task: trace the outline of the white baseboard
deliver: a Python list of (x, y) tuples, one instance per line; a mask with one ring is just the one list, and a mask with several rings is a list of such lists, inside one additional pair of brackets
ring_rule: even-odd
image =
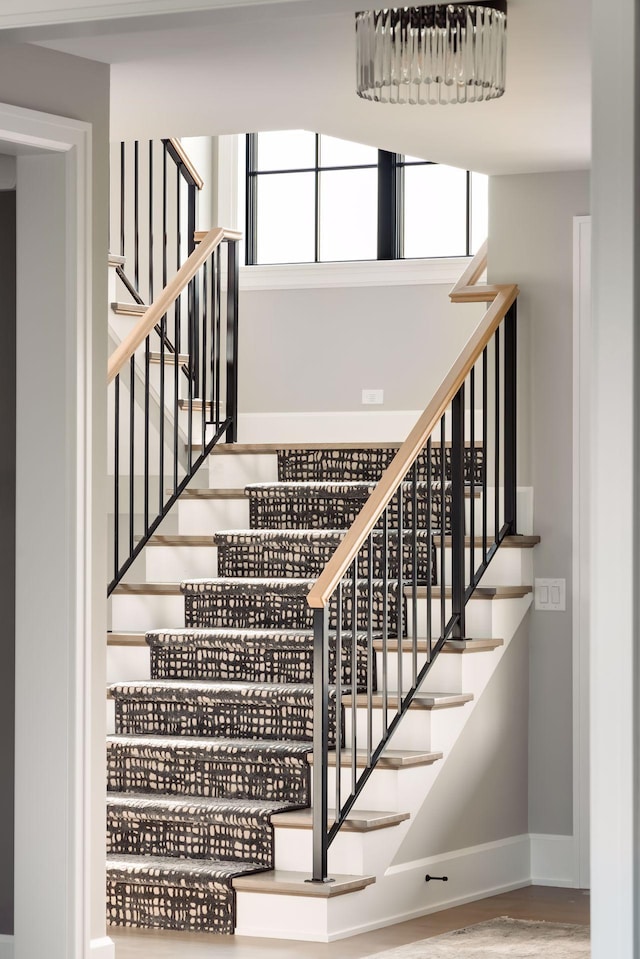
[[(429, 914), (444, 909), (530, 885), (530, 842), (527, 834), (390, 867), (376, 882), (357, 894), (326, 899), (298, 898), (293, 907), (291, 897), (279, 895), (260, 895), (238, 892), (239, 935), (276, 939), (324, 942), (335, 941)], [(424, 878), (427, 873), (450, 876), (448, 883), (434, 882), (427, 885)]]
[(14, 953), (14, 936), (0, 935), (0, 959), (13, 959)]
[(563, 835), (531, 834), (530, 838), (531, 850), (531, 881), (533, 885), (577, 887), (578, 881), (575, 872), (576, 854), (574, 837)]
[(421, 411), (352, 411), (348, 412), (264, 413), (240, 413), (238, 420), (238, 442), (243, 443), (281, 442), (286, 443), (403, 442), (419, 417)]
[(115, 959), (115, 942), (110, 938), (106, 936), (101, 938), (92, 940), (90, 944), (90, 948), (89, 953), (90, 959)]
[[(380, 901), (377, 905), (376, 918), (368, 922), (353, 924), (353, 914), (341, 929), (332, 928), (329, 941), (344, 938), (423, 916), (530, 885), (530, 843), (528, 835), (520, 835), (390, 867), (382, 878), (368, 890), (373, 898), (379, 890)], [(424, 878), (426, 874), (449, 876), (447, 883), (434, 881), (426, 885)], [(402, 910), (389, 912), (389, 904), (402, 904)]]

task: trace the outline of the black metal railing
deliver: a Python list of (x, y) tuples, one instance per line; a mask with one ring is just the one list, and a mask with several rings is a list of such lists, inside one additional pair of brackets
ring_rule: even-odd
[[(113, 479), (113, 523), (111, 542), (109, 595), (122, 578), (215, 445), (224, 435), (229, 443), (237, 439), (238, 342), (238, 234), (224, 236), (174, 297), (168, 313), (160, 314), (110, 384), (108, 405), (111, 442), (109, 464)], [(182, 267), (188, 269), (197, 252)], [(192, 375), (183, 376), (185, 367)]]
[(172, 276), (193, 251), (195, 244), (194, 236), (197, 229), (198, 192), (204, 184), (176, 139), (120, 142), (117, 161), (112, 164), (111, 196), (119, 200), (113, 206), (111, 248), (118, 245), (120, 255), (126, 259), (126, 276), (143, 303), (150, 304), (159, 290), (165, 287)]
[[(449, 377), (382, 478), (370, 500), (308, 596), (314, 618), (313, 873), (313, 882), (327, 881), (327, 852), (447, 641), (466, 638), (466, 605), (504, 538), (516, 533), (516, 287), (509, 287), (497, 312), (490, 311), (476, 333), (472, 351), (461, 354)], [(335, 780), (330, 790), (329, 749), (335, 749)]]

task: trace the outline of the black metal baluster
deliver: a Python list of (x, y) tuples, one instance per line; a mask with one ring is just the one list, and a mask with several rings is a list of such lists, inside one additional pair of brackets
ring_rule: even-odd
[(313, 882), (326, 882), (327, 871), (328, 769), (329, 696), (328, 679), (328, 617), (326, 608), (314, 610), (314, 714), (313, 753), (314, 759), (313, 782)]
[(227, 317), (227, 360), (226, 383), (227, 392), (226, 411), (226, 417), (230, 422), (226, 437), (227, 442), (234, 443), (237, 439), (237, 410), (238, 388), (238, 268), (237, 241), (232, 241), (227, 245), (228, 253)]
[(417, 628), (418, 608), (418, 543), (417, 539), (418, 531), (418, 497), (417, 493), (418, 467), (416, 459), (412, 468), (412, 518), (411, 535), (412, 575), (411, 579), (412, 585), (412, 689), (416, 684), (417, 679), (418, 645), (418, 632)]
[(431, 662), (432, 656), (432, 625), (433, 559), (433, 519), (432, 515), (433, 505), (432, 489), (433, 485), (432, 462), (432, 441), (430, 436), (427, 442), (427, 546), (428, 565), (427, 586), (427, 607), (426, 611), (427, 631), (427, 662)]
[(153, 141), (149, 140), (149, 235), (148, 252), (149, 258), (148, 262), (149, 272), (149, 293), (148, 304), (153, 303), (154, 293), (154, 217), (153, 213), (154, 195), (153, 170)]
[(162, 262), (163, 288), (167, 286), (168, 266), (168, 204), (167, 191), (168, 187), (167, 178), (167, 151), (165, 146), (163, 153), (163, 167), (162, 172), (163, 176), (162, 211), (163, 230), (162, 253)]
[(130, 474), (129, 479), (129, 548), (131, 554), (134, 548), (135, 530), (135, 519), (134, 515), (135, 499), (135, 466), (134, 462), (135, 440), (135, 357), (133, 354), (130, 359), (130, 420), (129, 424), (130, 436), (129, 465)]
[(470, 446), (469, 457), (470, 481), (470, 542), (469, 565), (469, 584), (473, 583), (475, 572), (474, 560), (475, 542), (475, 474), (476, 461), (475, 438), (475, 365), (471, 368), (470, 375)]
[(440, 522), (441, 544), (440, 581), (441, 603), (441, 617), (440, 638), (444, 637), (445, 633), (446, 617), (445, 611), (446, 593), (445, 550), (447, 532), (446, 513), (446, 463), (446, 448), (445, 415), (443, 415), (440, 424)]
[(207, 328), (209, 320), (208, 302), (207, 298), (208, 294), (207, 273), (208, 262), (205, 262), (203, 273), (202, 318), (202, 388), (201, 393), (202, 411), (201, 432), (202, 450), (206, 445), (206, 426), (207, 420), (206, 413), (207, 391)]
[(126, 170), (126, 144), (122, 140), (120, 154), (120, 256), (125, 257), (125, 214)]
[(389, 630), (388, 626), (389, 604), (388, 598), (389, 582), (388, 558), (389, 550), (389, 528), (388, 507), (386, 507), (383, 514), (382, 545), (382, 570), (383, 604), (382, 649), (382, 679), (383, 701), (383, 728), (386, 735), (388, 728), (388, 638)]
[(367, 666), (367, 765), (370, 765), (373, 749), (373, 627), (373, 563), (374, 559), (373, 548), (373, 534), (369, 534), (368, 547), (369, 552), (368, 561), (367, 594), (367, 654), (366, 658)]
[(180, 297), (178, 297), (175, 303), (174, 314), (174, 323), (175, 351), (173, 355), (174, 362), (173, 364), (174, 378), (173, 388), (174, 392), (173, 413), (174, 417), (173, 432), (173, 490), (174, 496), (177, 491), (178, 486), (179, 436), (178, 428), (179, 390), (179, 363), (180, 341)]
[[(343, 650), (343, 592), (342, 581), (338, 584), (336, 597), (337, 605), (336, 638), (335, 654), (336, 712), (336, 751), (335, 780), (335, 803), (336, 821), (338, 818), (342, 807), (341, 798), (341, 754), (343, 745), (342, 724), (342, 694), (343, 672), (342, 656)], [(352, 669), (357, 668), (357, 665), (352, 664)]]
[(158, 492), (159, 506), (159, 513), (162, 514), (164, 503), (164, 451), (166, 410), (165, 401), (165, 347), (167, 323), (167, 315), (165, 314), (161, 321), (162, 335), (160, 339), (160, 391), (159, 414), (159, 488)]
[(136, 289), (140, 289), (139, 278), (139, 144), (137, 140), (134, 143), (134, 280)]
[(358, 651), (358, 555), (355, 556), (352, 567), (352, 604), (351, 627), (352, 631), (351, 640), (352, 645), (351, 654), (351, 718), (352, 786), (351, 793), (355, 795), (357, 784), (357, 708), (358, 688), (357, 679)]
[(500, 329), (499, 326), (495, 333), (495, 412), (495, 478), (494, 501), (494, 542), (498, 544), (500, 527), (499, 516), (500, 461)]
[[(218, 431), (220, 427), (221, 366), (221, 279), (220, 256), (220, 248), (214, 253), (215, 271), (215, 335), (216, 339), (215, 360), (216, 364), (215, 385), (215, 402), (217, 413), (217, 422), (216, 427)], [(227, 411), (225, 411), (225, 419), (227, 415)]]
[(517, 300), (510, 308), (505, 319), (505, 345), (504, 412), (505, 419), (504, 430), (505, 453), (504, 474), (504, 518), (510, 535), (517, 535), (517, 364)]
[(401, 711), (403, 692), (403, 662), (404, 612), (403, 544), (404, 538), (404, 492), (402, 481), (397, 492), (397, 513), (398, 517), (397, 524), (397, 562), (398, 566), (397, 575), (397, 711)]
[(464, 586), (465, 572), (464, 553), (465, 509), (464, 468), (464, 403), (465, 389), (463, 383), (452, 401), (451, 487), (451, 566), (452, 616), (454, 617), (453, 634), (454, 639), (463, 639), (465, 635), (465, 590)]
[(488, 370), (488, 364), (487, 347), (484, 348), (482, 358), (482, 427), (483, 461), (482, 506), (482, 522), (483, 526), (482, 537), (482, 558), (483, 564), (486, 563), (487, 553), (487, 501), (488, 491), (487, 487), (488, 455), (487, 433), (488, 425), (488, 390), (487, 386)]
[(119, 518), (120, 514), (119, 505), (120, 444), (120, 373), (115, 377), (114, 386), (114, 580), (117, 580), (119, 569)]
[(145, 342), (145, 353), (144, 357), (145, 365), (145, 386), (144, 407), (145, 411), (144, 418), (145, 419), (144, 426), (144, 530), (147, 535), (149, 528), (149, 467), (150, 445), (150, 360), (150, 337), (147, 336)]

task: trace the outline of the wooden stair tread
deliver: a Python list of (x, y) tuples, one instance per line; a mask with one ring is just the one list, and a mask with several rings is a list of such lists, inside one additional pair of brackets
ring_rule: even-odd
[[(385, 751), (378, 761), (377, 768), (396, 770), (432, 764), (443, 759), (443, 753), (438, 751), (395, 750), (391, 749)], [(344, 748), (340, 753), (342, 769), (350, 768), (352, 763), (352, 751)], [(365, 768), (368, 763), (368, 757), (365, 750), (356, 750), (356, 767)], [(336, 767), (336, 753), (333, 749), (328, 752), (328, 767)], [(307, 761), (313, 766), (313, 754), (311, 751), (307, 756)]]
[[(504, 640), (491, 638), (489, 639), (480, 639), (450, 640), (446, 642), (441, 652), (456, 654), (492, 651), (504, 645)], [(425, 638), (417, 638), (417, 652), (423, 654), (428, 653), (428, 644)], [(398, 639), (387, 639), (387, 653), (398, 653)], [(412, 639), (404, 639), (402, 643), (402, 651), (406, 653), (412, 653), (414, 648)], [(374, 650), (382, 652), (384, 648), (383, 640), (376, 639), (372, 642)], [(438, 640), (434, 639), (432, 645)]]
[[(191, 406), (192, 410), (197, 412), (202, 411), (203, 403), (202, 399), (194, 398), (191, 401)], [(183, 399), (178, 400), (179, 409), (189, 411), (189, 398)], [(213, 404), (208, 400), (205, 405), (207, 410), (210, 411)]]
[[(418, 692), (413, 699), (410, 709), (434, 710), (448, 708), (454, 708), (466, 705), (474, 699), (473, 694), (455, 694), (435, 692)], [(381, 709), (384, 705), (384, 695), (380, 692), (374, 692), (371, 698), (372, 708)], [(387, 692), (387, 707), (391, 709), (398, 709), (398, 695), (396, 691)], [(361, 693), (356, 696), (356, 705), (366, 707), (368, 703), (368, 697), (366, 693)], [(346, 708), (352, 705), (352, 696), (344, 693), (341, 701)]]
[(143, 315), (147, 311), (148, 307), (147, 305), (134, 303), (112, 302), (111, 304), (111, 308), (114, 313), (118, 315), (139, 316)]
[(116, 586), (112, 594), (129, 595), (181, 595), (180, 583), (170, 582), (165, 583), (121, 583)]
[[(164, 361), (167, 364), (174, 366), (175, 362), (175, 354), (169, 351), (162, 352), (152, 351), (150, 354), (150, 362), (154, 364), (159, 364)], [(189, 354), (178, 354), (178, 364), (184, 366), (189, 364)]]
[[(472, 600), (489, 600), (512, 599), (522, 598), (532, 593), (534, 589), (530, 586), (498, 586), (494, 587), (477, 587), (473, 593)], [(427, 586), (417, 586), (417, 597), (420, 599), (427, 599)], [(441, 587), (433, 586), (431, 590), (432, 599), (441, 599)], [(406, 597), (411, 598), (413, 594), (413, 587), (405, 587), (404, 594)], [(451, 587), (445, 587), (445, 598), (451, 598)]]
[(174, 534), (170, 535), (156, 534), (147, 541), (147, 546), (154, 547), (164, 546), (177, 547), (181, 548), (188, 547), (206, 547), (215, 548), (213, 536), (207, 535)]
[[(242, 500), (246, 499), (244, 488), (222, 488), (218, 489), (204, 488), (195, 488), (193, 489), (187, 489), (181, 494), (181, 498), (185, 499), (218, 500), (240, 499)], [(173, 494), (173, 489), (166, 489), (167, 494)]]
[[(410, 813), (406, 812), (364, 811), (358, 810), (350, 813), (342, 825), (341, 830), (347, 832), (370, 832), (393, 827), (410, 818)], [(273, 825), (278, 828), (303, 829), (312, 829), (312, 808), (303, 809), (283, 812), (274, 814), (271, 819)], [(328, 810), (328, 825), (332, 825), (335, 820), (335, 810)]]
[(120, 631), (116, 632), (110, 631), (107, 634), (107, 646), (116, 647), (147, 647), (144, 632), (128, 632)]
[[(322, 451), (345, 450), (400, 449), (401, 443), (397, 442), (367, 442), (356, 441), (352, 442), (316, 443), (295, 443), (289, 442), (273, 443), (251, 443), (219, 444), (212, 450), (212, 455), (233, 455), (254, 454), (259, 455), (274, 454), (279, 450), (295, 451), (300, 450)], [(440, 441), (434, 441), (431, 448), (440, 448)], [(475, 441), (475, 448), (482, 448), (482, 441)], [(451, 446), (450, 440), (444, 443), (447, 448)], [(465, 447), (470, 447), (470, 443), (466, 443)]]
[[(540, 544), (541, 538), (537, 536), (515, 535), (517, 536), (505, 536), (501, 543), (501, 548), (530, 549)], [(478, 549), (482, 549), (483, 545), (483, 541), (482, 537), (474, 537), (474, 548)], [(432, 539), (435, 546), (439, 548), (442, 542), (442, 538), (438, 535), (434, 535)], [(490, 549), (494, 544), (494, 537), (491, 535), (487, 537), (487, 548)], [(445, 546), (450, 548), (452, 540), (451, 536), (444, 536)], [(471, 545), (471, 537), (466, 536), (465, 539), (465, 547), (469, 548)]]
[(374, 876), (335, 875), (331, 877), (332, 881), (324, 883), (313, 883), (308, 881), (310, 877), (309, 873), (302, 873), (280, 870), (274, 870), (239, 877), (233, 880), (233, 886), (236, 891), (293, 896), (327, 899), (362, 890), (376, 881)]

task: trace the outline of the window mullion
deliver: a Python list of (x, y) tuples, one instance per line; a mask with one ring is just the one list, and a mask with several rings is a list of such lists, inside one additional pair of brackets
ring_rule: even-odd
[(398, 255), (398, 226), (397, 203), (396, 155), (379, 149), (378, 154), (378, 217), (377, 240), (377, 258), (381, 260), (396, 259)]
[(257, 148), (258, 138), (256, 133), (251, 133), (246, 136), (246, 199), (245, 222), (245, 257), (246, 265), (255, 265), (257, 261), (257, 203), (258, 175), (250, 175), (257, 170)]

